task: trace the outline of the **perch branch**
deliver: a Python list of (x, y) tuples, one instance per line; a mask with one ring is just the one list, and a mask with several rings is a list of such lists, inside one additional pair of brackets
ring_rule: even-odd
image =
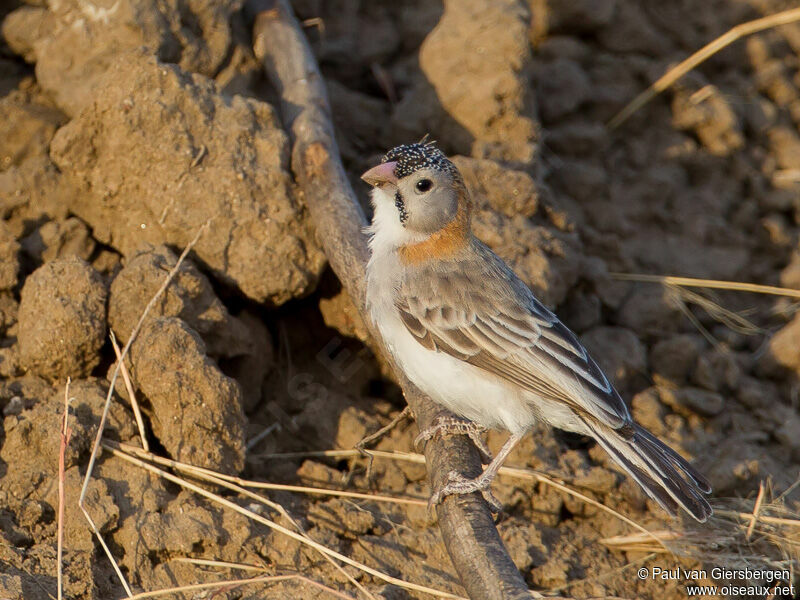
[[(303, 195), (319, 240), (334, 271), (361, 314), (365, 316), (365, 271), (369, 253), (364, 228), (367, 223), (342, 166), (331, 121), (331, 112), (323, 79), (309, 46), (292, 11), (284, 0), (254, 0), (247, 7), (254, 20), (253, 40), (255, 52), (273, 85), (278, 89), (283, 123), (292, 140), (292, 168)], [(469, 596), (474, 599), (529, 599), (531, 595), (522, 577), (502, 544), (489, 509), (479, 493), (447, 497), (436, 509), (442, 536), (453, 563)], [(432, 486), (441, 485), (451, 470), (475, 477), (482, 471), (477, 449), (463, 436), (442, 439), (437, 436), (427, 444), (425, 451)], [(439, 409), (405, 378), (386, 352), (380, 337), (370, 323), (370, 332), (379, 350), (388, 360), (421, 429), (430, 425)]]

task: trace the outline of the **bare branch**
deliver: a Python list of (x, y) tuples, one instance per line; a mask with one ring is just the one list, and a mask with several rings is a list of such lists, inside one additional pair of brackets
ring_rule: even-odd
[[(248, 8), (255, 18), (253, 37), (255, 52), (280, 95), (283, 122), (292, 139), (292, 168), (303, 195), (319, 240), (333, 269), (361, 313), (365, 315), (365, 271), (368, 258), (368, 249), (363, 229), (367, 223), (344, 171), (334, 137), (330, 109), (323, 79), (302, 31), (285, 0), (251, 1)], [(531, 593), (502, 543), (487, 505), (479, 493), (447, 497), (436, 509), (445, 544), (467, 592), (473, 599), (529, 599)], [(482, 470), (478, 451), (464, 436), (442, 439), (438, 437), (428, 443), (425, 450), (431, 485), (441, 485), (451, 470), (475, 477)], [(368, 323), (377, 348), (388, 360), (421, 429), (425, 429), (440, 410), (405, 378), (386, 352), (377, 331)]]

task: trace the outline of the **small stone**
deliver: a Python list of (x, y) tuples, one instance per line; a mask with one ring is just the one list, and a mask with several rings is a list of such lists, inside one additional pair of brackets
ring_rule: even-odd
[(12, 415), (16, 416), (20, 415), (24, 407), (24, 403), (22, 398), (18, 395), (11, 398), (3, 409), (3, 415), (8, 416)]
[(593, 32), (600, 27), (608, 24), (611, 20), (617, 5), (617, 0), (572, 0), (568, 2), (554, 2), (548, 4), (551, 29), (558, 30), (584, 32)]
[(21, 366), (40, 376), (53, 380), (87, 376), (100, 360), (100, 349), (105, 339), (106, 306), (107, 290), (99, 274), (83, 260), (73, 257), (52, 261), (45, 264), (28, 277), (22, 290), (19, 311), (19, 357)]
[(664, 423), (665, 409), (663, 405), (659, 400), (660, 394), (658, 389), (651, 387), (635, 395), (631, 401), (631, 411), (635, 421), (657, 436), (663, 435), (667, 430)]
[(20, 247), (5, 222), (0, 221), (0, 290), (12, 289), (17, 283), (17, 278), (20, 265), (18, 256)]
[(336, 448), (349, 449), (354, 448), (357, 443), (367, 436), (371, 427), (374, 427), (374, 418), (370, 417), (366, 412), (354, 406), (347, 406), (341, 413), (339, 417), (339, 424), (335, 442)]
[(666, 332), (676, 331), (683, 322), (679, 309), (669, 290), (660, 286), (637, 286), (627, 298), (617, 313), (617, 319), (619, 324), (639, 333), (662, 336)]
[(580, 333), (600, 324), (601, 320), (601, 308), (599, 298), (593, 294), (589, 294), (579, 291), (570, 294), (565, 303), (559, 310), (559, 314), (562, 320), (575, 332)]
[(711, 391), (693, 387), (686, 387), (677, 391), (675, 395), (678, 403), (703, 416), (710, 417), (716, 416), (724, 410), (726, 403), (722, 395), (718, 393)]
[(650, 361), (652, 372), (676, 384), (682, 384), (686, 382), (697, 359), (700, 348), (705, 344), (701, 337), (689, 334), (681, 334), (657, 342), (653, 347), (650, 353)]
[(707, 150), (712, 154), (719, 156), (727, 156), (744, 145), (744, 140), (737, 117), (726, 97), (715, 86), (707, 85), (697, 89), (679, 89), (672, 102), (673, 122), (676, 128), (694, 131)]
[(542, 117), (545, 122), (552, 122), (575, 111), (590, 97), (591, 89), (591, 81), (586, 73), (577, 62), (567, 59), (559, 58), (541, 67), (536, 74), (537, 88)]
[(241, 388), (236, 382), (223, 374), (215, 363), (207, 356), (205, 347), (200, 337), (181, 320), (173, 317), (162, 317), (146, 322), (131, 348), (132, 375), (136, 386), (149, 401), (148, 413), (154, 433), (170, 455), (177, 460), (227, 473), (239, 473), (244, 466), (244, 422)]
[(789, 263), (787, 265), (780, 273), (780, 286), (796, 289), (800, 289), (800, 251), (794, 250), (791, 255)]
[(798, 314), (786, 325), (773, 335), (768, 345), (767, 351), (763, 356), (759, 364), (760, 368), (768, 374), (779, 374), (782, 367), (797, 371), (800, 367), (800, 314)]
[(55, 259), (76, 256), (84, 260), (88, 261), (94, 252), (96, 244), (87, 227), (79, 218), (71, 217), (63, 221), (49, 221), (45, 223), (34, 232), (22, 240), (23, 250), (37, 262), (47, 262)]
[(605, 168), (587, 161), (563, 161), (555, 172), (556, 180), (569, 196), (578, 201), (588, 202), (596, 197), (598, 189), (602, 189), (606, 187), (608, 175)]
[(6, 599), (23, 598), (22, 578), (19, 576), (7, 574), (0, 574), (0, 598)]

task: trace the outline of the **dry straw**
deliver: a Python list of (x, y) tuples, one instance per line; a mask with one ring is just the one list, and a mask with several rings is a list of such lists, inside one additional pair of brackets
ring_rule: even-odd
[(680, 78), (716, 53), (742, 37), (768, 29), (787, 24), (800, 20), (800, 8), (795, 8), (737, 25), (721, 36), (717, 38), (668, 71), (647, 89), (636, 97), (608, 122), (608, 128), (616, 129), (638, 110), (648, 103), (660, 93), (668, 88)]
[(57, 590), (58, 600), (62, 600), (63, 594), (63, 542), (64, 522), (65, 500), (65, 456), (71, 435), (71, 429), (68, 424), (70, 399), (69, 394), (69, 389), (71, 381), (69, 377), (65, 386), (63, 416), (60, 434), (59, 460), (58, 473), (58, 507), (57, 530)]
[[(464, 600), (462, 596), (399, 579), (362, 563), (329, 548), (307, 536), (295, 532), (251, 510), (240, 506), (234, 502), (187, 480), (176, 476), (145, 461), (130, 455), (108, 444), (107, 449), (114, 455), (184, 488), (190, 490), (220, 506), (236, 512), (300, 543), (385, 582), (409, 590), (424, 593), (434, 597)], [(228, 488), (251, 498), (273, 506), (275, 503), (235, 485), (228, 483), (223, 480), (205, 473), (194, 473), (208, 481)]]

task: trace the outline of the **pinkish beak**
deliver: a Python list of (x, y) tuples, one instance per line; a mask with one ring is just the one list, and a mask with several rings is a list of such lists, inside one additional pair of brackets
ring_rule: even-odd
[(394, 172), (397, 162), (391, 161), (376, 166), (370, 169), (361, 175), (361, 179), (373, 186), (380, 188), (387, 184), (395, 186), (399, 182)]

